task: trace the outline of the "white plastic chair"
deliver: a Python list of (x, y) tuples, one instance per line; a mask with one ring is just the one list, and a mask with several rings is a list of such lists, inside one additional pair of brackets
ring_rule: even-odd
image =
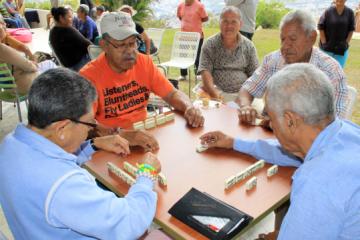
[(101, 47), (96, 45), (89, 45), (88, 48), (88, 53), (90, 57), (91, 60), (93, 60), (97, 58), (102, 52), (103, 51)]
[[(169, 111), (171, 110), (171, 106), (160, 97), (155, 95), (154, 93), (150, 93), (149, 99), (148, 102), (148, 108), (150, 105), (154, 113), (155, 112), (157, 108), (159, 111), (159, 113), (163, 113), (164, 109), (169, 109)], [(157, 65), (158, 70), (162, 72), (163, 73), (166, 78), (167, 76), (167, 68), (163, 66), (159, 65)]]
[(174, 38), (172, 48), (170, 61), (165, 62), (160, 65), (167, 67), (173, 67), (183, 69), (188, 69), (189, 75), (188, 73), (189, 81), (189, 97), (191, 94), (191, 74), (190, 67), (194, 65), (196, 58), (197, 51), (199, 46), (200, 34), (196, 32), (176, 32)]
[(350, 120), (351, 119), (354, 105), (355, 104), (358, 93), (356, 89), (354, 87), (350, 86), (348, 86), (348, 94), (347, 111), (345, 117), (345, 118)]
[(154, 44), (157, 49), (157, 51), (156, 52), (152, 54), (152, 56), (157, 58), (158, 62), (159, 63), (160, 63), (160, 59), (159, 54), (160, 48), (162, 41), (163, 35), (165, 31), (165, 29), (151, 28), (150, 28), (146, 30), (147, 35), (151, 38)]

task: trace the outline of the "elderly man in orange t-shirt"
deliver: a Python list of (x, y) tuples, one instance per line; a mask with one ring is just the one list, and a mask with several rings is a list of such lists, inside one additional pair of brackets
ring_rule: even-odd
[[(181, 22), (181, 31), (186, 32), (198, 32), (201, 36), (195, 62), (195, 72), (197, 75), (197, 70), (198, 68), (200, 55), (203, 42), (204, 36), (202, 29), (202, 23), (208, 21), (208, 16), (205, 9), (204, 5), (198, 0), (186, 0), (179, 4), (177, 10), (177, 16)], [(181, 69), (181, 75), (178, 80), (185, 80), (187, 75), (187, 69)]]
[[(100, 41), (100, 45), (104, 51), (97, 59), (89, 63), (80, 70), (80, 74), (92, 82), (97, 90), (98, 100), (94, 110), (96, 114), (95, 117), (99, 124), (99, 129), (109, 129), (105, 133), (113, 132), (112, 129), (123, 128), (130, 128), (133, 123), (146, 119), (146, 108), (150, 93), (152, 92), (159, 96), (177, 110), (183, 112), (188, 124), (192, 127), (199, 127), (203, 126), (204, 120), (201, 111), (193, 106), (190, 100), (185, 94), (180, 91), (175, 89), (172, 85), (157, 68), (149, 56), (137, 53), (136, 38), (138, 34), (135, 29), (135, 25), (129, 14), (124, 12), (113, 12), (105, 14), (102, 18), (100, 23), (102, 38)], [(139, 145), (145, 148), (145, 150), (154, 150), (158, 148), (158, 142), (148, 133), (141, 131), (124, 130), (119, 133), (129, 141), (129, 145)]]

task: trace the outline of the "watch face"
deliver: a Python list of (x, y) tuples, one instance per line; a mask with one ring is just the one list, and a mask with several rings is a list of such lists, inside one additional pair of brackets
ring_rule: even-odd
[(210, 216), (206, 216), (192, 215), (191, 217), (197, 221), (198, 222), (215, 232), (219, 232), (230, 220), (229, 218), (215, 217)]

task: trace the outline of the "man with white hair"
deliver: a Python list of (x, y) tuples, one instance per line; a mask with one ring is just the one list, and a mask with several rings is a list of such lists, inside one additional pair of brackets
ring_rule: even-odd
[[(100, 41), (100, 45), (104, 51), (99, 57), (82, 68), (80, 74), (90, 80), (97, 89), (98, 97), (97, 103), (94, 107), (95, 117), (98, 122), (104, 127), (115, 129), (119, 127), (124, 128), (131, 128), (135, 122), (146, 120), (147, 113), (146, 108), (151, 91), (161, 97), (173, 107), (183, 114), (189, 126), (194, 127), (203, 127), (204, 119), (200, 110), (194, 107), (191, 101), (185, 94), (180, 91), (175, 89), (172, 85), (158, 69), (153, 62), (151, 56), (142, 54), (138, 54), (137, 50), (136, 38), (138, 34), (135, 29), (135, 25), (130, 15), (124, 12), (112, 12), (104, 15), (101, 20), (101, 28), (102, 38)], [(149, 140), (142, 141), (145, 148), (153, 150), (157, 148), (157, 142), (151, 137), (145, 137)], [(133, 131), (133, 135), (144, 133), (143, 131)], [(130, 131), (122, 131), (123, 135)]]
[(220, 17), (220, 33), (217, 34), (209, 38), (205, 43), (202, 49), (200, 59), (200, 63), (198, 71), (201, 75), (203, 84), (203, 89), (211, 98), (222, 99), (226, 102), (230, 101), (234, 101), (243, 83), (246, 79), (252, 75), (258, 66), (258, 60), (256, 50), (254, 44), (249, 40), (241, 35), (239, 32), (242, 26), (242, 17), (239, 9), (233, 6), (227, 6), (222, 11)]
[[(313, 65), (306, 63), (297, 63), (288, 66), (271, 77), (266, 86), (265, 103), (265, 109), (271, 122), (277, 140), (244, 140), (239, 138), (235, 139), (220, 132), (213, 132), (207, 133), (201, 137), (202, 144), (206, 144), (210, 148), (216, 147), (233, 149), (253, 156), (258, 159), (263, 159), (269, 163), (284, 166), (293, 166), (298, 167), (292, 178), (292, 188), (290, 198), (290, 207), (280, 228), (278, 240), (301, 240), (305, 239), (348, 240), (360, 239), (360, 183), (359, 179), (360, 167), (360, 127), (350, 122), (337, 118), (334, 103), (334, 89), (327, 76)], [(270, 239), (263, 236), (259, 239)]]
[(335, 108), (337, 117), (344, 118), (346, 113), (347, 108), (346, 104), (347, 100), (347, 87), (345, 75), (339, 64), (332, 58), (313, 46), (315, 44), (317, 36), (316, 27), (316, 23), (311, 14), (301, 10), (296, 10), (285, 15), (281, 21), (280, 26), (281, 34), (280, 32), (281, 47), (280, 49), (264, 57), (262, 64), (249, 79), (248, 78), (241, 88), (237, 102), (240, 106), (239, 117), (240, 121), (246, 123), (252, 123), (257, 116), (257, 112), (251, 105), (254, 98), (262, 98), (266, 89), (266, 84), (270, 77), (288, 64), (299, 63), (303, 62), (312, 64), (325, 73), (329, 78), (335, 91)]

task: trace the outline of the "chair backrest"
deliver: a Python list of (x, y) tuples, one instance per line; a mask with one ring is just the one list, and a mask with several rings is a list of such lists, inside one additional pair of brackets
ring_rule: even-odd
[(345, 118), (347, 119), (351, 119), (352, 114), (354, 105), (355, 104), (358, 93), (356, 89), (354, 87), (350, 86), (348, 86), (348, 97), (347, 110)]
[(164, 32), (165, 32), (165, 29), (151, 28), (150, 28), (146, 30), (147, 35), (152, 39), (155, 46), (158, 50), (156, 51), (159, 51), (161, 44)]
[(53, 47), (50, 41), (49, 40), (48, 44), (52, 52), (52, 54), (56, 59), (60, 66), (64, 67), (64, 66), (55, 52)]
[(176, 32), (174, 38), (171, 55), (171, 60), (175, 60), (180, 61), (191, 63), (193, 64), (195, 61), (199, 44), (200, 38), (200, 34), (196, 32)]
[(9, 69), (7, 64), (5, 63), (0, 63), (0, 90), (1, 88), (12, 89), (16, 89), (15, 79), (14, 78), (12, 74), (10, 69)]
[(93, 60), (97, 58), (102, 52), (103, 51), (101, 47), (96, 45), (89, 45), (88, 48), (88, 53), (90, 57), (91, 60)]

